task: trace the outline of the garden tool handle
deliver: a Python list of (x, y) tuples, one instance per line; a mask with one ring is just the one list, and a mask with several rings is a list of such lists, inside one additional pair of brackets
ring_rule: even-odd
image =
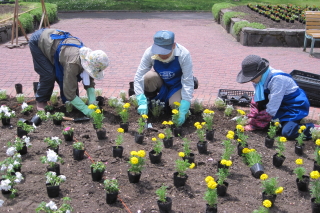
[(73, 121), (75, 119), (68, 117), (63, 117), (63, 120)]

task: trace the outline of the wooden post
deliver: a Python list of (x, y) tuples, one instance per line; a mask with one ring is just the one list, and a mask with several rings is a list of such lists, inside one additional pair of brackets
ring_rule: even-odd
[[(10, 30), (12, 31), (11, 36), (11, 45), (6, 45), (6, 47), (11, 48), (19, 46), (22, 44), (27, 44), (28, 40), (28, 38), (25, 32), (21, 23), (18, 18), (18, 11), (19, 7), (18, 0), (15, 0), (14, 16), (12, 29)], [(26, 39), (26, 42), (23, 42), (19, 44), (18, 39), (18, 26), (19, 26)], [(16, 39), (16, 43), (15, 45), (13, 44), (14, 38), (15, 37)]]
[(41, 0), (42, 8), (42, 13), (43, 11), (42, 16), (39, 27), (40, 30), (42, 26), (42, 24), (43, 24), (45, 28), (50, 28), (50, 24), (48, 18), (46, 9), (45, 5), (44, 0)]

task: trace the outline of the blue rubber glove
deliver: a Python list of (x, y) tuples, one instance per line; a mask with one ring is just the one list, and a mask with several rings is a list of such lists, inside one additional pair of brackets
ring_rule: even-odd
[(77, 96), (70, 102), (74, 105), (72, 106), (74, 106), (84, 114), (89, 117), (91, 117), (91, 115), (93, 111), (92, 109), (89, 109), (87, 105)]
[(139, 94), (141, 95), (137, 95), (138, 104), (139, 106), (137, 110), (140, 115), (146, 114), (147, 116), (148, 114), (148, 110), (147, 99), (145, 95), (143, 94)]
[(190, 106), (190, 102), (185, 100), (181, 100), (179, 110), (179, 120), (178, 118), (179, 125), (181, 125), (185, 122), (186, 116), (187, 112), (188, 113)]
[(97, 105), (96, 97), (95, 93), (95, 89), (91, 87), (87, 89), (88, 103), (88, 104), (92, 104)]

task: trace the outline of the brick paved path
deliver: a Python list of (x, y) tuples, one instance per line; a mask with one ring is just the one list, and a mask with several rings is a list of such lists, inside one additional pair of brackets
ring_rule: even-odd
[[(213, 19), (211, 13), (194, 13), (178, 12), (174, 13), (154, 12), (150, 13), (132, 12), (87, 12), (85, 13), (63, 13), (59, 14), (60, 21), (50, 27), (66, 30), (83, 40), (85, 45), (94, 50), (99, 48), (107, 52), (111, 62), (105, 75), (105, 79), (97, 82), (96, 88), (103, 88), (105, 97), (117, 96), (121, 90), (127, 91), (129, 84), (133, 79), (136, 69), (146, 48), (152, 44), (152, 39), (155, 32), (163, 29), (175, 32), (177, 42), (188, 48), (191, 53), (194, 66), (194, 74), (199, 79), (200, 87), (195, 92), (194, 97), (202, 100), (210, 105), (216, 97), (219, 89), (253, 90), (251, 83), (239, 84), (234, 81), (240, 69), (241, 62), (248, 54), (256, 54), (269, 60), (272, 67), (282, 70), (289, 74), (293, 69), (320, 74), (319, 57), (311, 58), (307, 52), (303, 52), (302, 48), (264, 47), (249, 47), (243, 46), (239, 43), (219, 25)], [(0, 89), (7, 89), (8, 94), (15, 95), (14, 84), (19, 83), (23, 84), (24, 93), (33, 97), (32, 82), (38, 81), (38, 76), (33, 70), (32, 58), (28, 47), (9, 49), (0, 44), (1, 54), (0, 61), (1, 67), (0, 72), (1, 80)], [(320, 109), (312, 107), (309, 117), (317, 119)], [(315, 53), (320, 52), (316, 47)]]

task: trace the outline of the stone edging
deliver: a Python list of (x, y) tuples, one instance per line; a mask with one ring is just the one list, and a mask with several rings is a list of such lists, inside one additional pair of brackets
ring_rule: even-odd
[[(222, 20), (224, 13), (233, 11), (229, 9), (222, 9), (219, 14), (219, 20), (216, 21), (229, 33), (239, 42), (244, 46), (265, 46), (263, 47), (270, 46), (275, 47), (279, 46), (288, 47), (303, 47), (304, 39), (305, 29), (280, 29), (272, 28), (262, 29), (258, 29), (247, 27), (243, 27), (239, 35), (235, 34), (232, 29), (234, 24), (239, 21), (247, 21), (239, 18), (232, 18), (231, 23), (227, 26), (225, 26)], [(310, 40), (308, 40), (308, 44), (310, 47)]]

